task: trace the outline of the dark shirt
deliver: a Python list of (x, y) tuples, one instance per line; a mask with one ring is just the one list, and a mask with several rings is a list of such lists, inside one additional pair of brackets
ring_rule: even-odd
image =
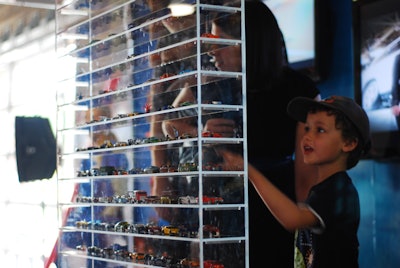
[(301, 255), (296, 254), (296, 264), (304, 261), (305, 265), (299, 265), (294, 267), (325, 268), (335, 267), (354, 268), (358, 268), (358, 250), (359, 244), (357, 235), (360, 219), (360, 206), (358, 193), (350, 178), (347, 173), (343, 171), (335, 174), (312, 188), (305, 203), (312, 209), (317, 217), (320, 218), (320, 225), (313, 229), (302, 229), (298, 230), (296, 245), (296, 249)]

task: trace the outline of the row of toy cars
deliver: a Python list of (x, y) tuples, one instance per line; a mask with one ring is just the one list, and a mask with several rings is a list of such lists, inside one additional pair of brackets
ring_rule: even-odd
[[(130, 204), (137, 204), (141, 203), (148, 204), (199, 204), (199, 198), (194, 196), (189, 195), (183, 196), (171, 195), (157, 196), (151, 195), (147, 195), (147, 192), (143, 190), (137, 190), (133, 191), (129, 191), (127, 194), (102, 197), (95, 197), (78, 195), (76, 198), (76, 203), (107, 203)], [(203, 204), (220, 204), (224, 202), (224, 197), (203, 195), (202, 200)]]
[[(89, 229), (103, 231), (109, 231), (125, 233), (130, 233), (143, 234), (154, 235), (177, 236), (182, 237), (197, 238), (199, 234), (199, 228), (195, 226), (177, 225), (166, 225), (160, 226), (153, 222), (145, 224), (140, 223), (132, 224), (126, 221), (120, 221), (115, 224), (112, 223), (96, 221), (94, 222), (83, 220), (75, 223), (77, 228), (82, 229)], [(211, 224), (203, 225), (203, 237), (208, 238), (217, 238), (221, 236), (219, 227)]]
[[(128, 251), (126, 246), (115, 245), (105, 248), (100, 248), (95, 246), (91, 246), (87, 247), (87, 249), (83, 246), (77, 246), (77, 250), (86, 251), (89, 256), (111, 259), (119, 260), (121, 261), (137, 263), (162, 267), (175, 268), (193, 268), (200, 267), (200, 263), (198, 260), (185, 258), (181, 259), (166, 255), (156, 256), (151, 254), (138, 252), (134, 252)], [(224, 264), (216, 260), (204, 260), (203, 265), (204, 268), (225, 268)]]
[[(195, 137), (189, 134), (182, 134), (182, 135), (172, 138), (168, 135), (162, 138), (152, 137), (151, 137), (128, 139), (128, 141), (120, 141), (113, 143), (109, 140), (107, 140), (102, 144), (99, 146), (91, 146), (84, 148), (76, 148), (75, 151), (77, 152), (90, 150), (103, 149), (110, 148), (123, 147), (133, 145), (148, 144), (160, 142), (168, 141), (176, 139), (186, 139), (193, 138)], [(208, 137), (221, 138), (222, 134), (214, 132), (206, 131), (205, 131), (201, 133), (203, 137)]]
[(113, 143), (109, 140), (107, 140), (102, 144), (99, 146), (92, 146), (80, 148), (76, 148), (75, 151), (77, 152), (91, 150), (103, 149), (110, 148), (123, 147), (132, 145), (136, 145), (154, 143), (164, 141), (168, 140), (166, 139), (168, 138), (162, 139), (161, 139), (154, 137), (148, 137), (146, 138), (142, 138), (128, 139), (128, 141), (120, 141)]
[[(98, 176), (119, 175), (138, 174), (142, 174), (159, 173), (160, 171), (160, 167), (154, 166), (149, 166), (145, 168), (133, 168), (129, 170), (119, 169), (116, 168), (112, 166), (103, 166), (99, 168), (93, 168), (89, 170), (81, 170), (77, 171), (77, 177)], [(171, 168), (167, 168), (167, 172), (176, 172)]]
[[(93, 168), (90, 170), (81, 170), (77, 171), (77, 177), (98, 176), (118, 175), (139, 174), (163, 173), (182, 172), (189, 172), (198, 171), (198, 164), (193, 162), (188, 162), (186, 163), (181, 163), (177, 166), (163, 165), (159, 167), (157, 166), (150, 166), (143, 168), (133, 168), (129, 170), (119, 169), (115, 167), (111, 166), (103, 166), (99, 168)], [(206, 163), (202, 166), (204, 171), (223, 171), (224, 169), (220, 163)]]

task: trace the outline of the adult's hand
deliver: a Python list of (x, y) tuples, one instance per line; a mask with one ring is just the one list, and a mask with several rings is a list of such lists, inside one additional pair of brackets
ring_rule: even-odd
[(214, 133), (218, 133), (222, 135), (224, 137), (234, 137), (237, 131), (237, 127), (234, 120), (230, 119), (222, 118), (214, 118), (207, 120), (203, 130), (208, 131)]

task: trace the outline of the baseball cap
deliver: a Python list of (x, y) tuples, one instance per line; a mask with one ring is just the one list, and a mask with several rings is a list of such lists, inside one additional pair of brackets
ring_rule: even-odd
[(370, 143), (370, 131), (369, 120), (367, 115), (365, 111), (352, 99), (347, 97), (341, 96), (331, 96), (320, 101), (304, 97), (296, 97), (290, 101), (287, 107), (287, 111), (290, 116), (296, 120), (301, 122), (305, 122), (307, 117), (308, 112), (314, 107), (322, 106), (323, 107), (327, 107), (331, 109), (340, 111), (351, 121), (358, 131), (363, 143), (364, 143), (364, 147), (369, 147)]

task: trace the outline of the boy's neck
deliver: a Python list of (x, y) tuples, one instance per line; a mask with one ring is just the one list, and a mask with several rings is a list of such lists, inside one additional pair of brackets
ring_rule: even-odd
[(318, 166), (317, 171), (318, 169), (318, 178), (316, 182), (316, 184), (317, 184), (325, 180), (330, 177), (334, 174), (339, 173), (337, 172), (342, 172), (347, 170), (345, 165), (320, 165), (322, 166)]

